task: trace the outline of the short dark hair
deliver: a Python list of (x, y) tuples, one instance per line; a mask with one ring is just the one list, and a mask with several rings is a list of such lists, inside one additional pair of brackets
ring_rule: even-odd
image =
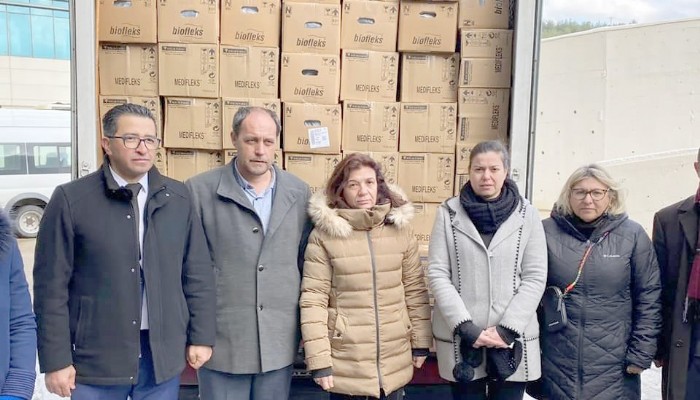
[(510, 159), (508, 151), (505, 145), (500, 141), (498, 140), (482, 141), (472, 148), (469, 158), (469, 169), (471, 169), (471, 165), (473, 160), (477, 155), (489, 152), (501, 153), (500, 154), (505, 171), (509, 171), (510, 163)]
[(245, 106), (238, 109), (234, 116), (232, 125), (233, 137), (237, 137), (240, 133), (241, 126), (243, 122), (251, 113), (256, 112), (263, 112), (269, 115), (274, 122), (276, 126), (276, 136), (279, 138), (281, 131), (281, 125), (280, 120), (276, 112), (272, 110), (263, 107), (255, 106)]
[(103, 134), (107, 137), (112, 137), (116, 134), (117, 128), (117, 123), (119, 118), (124, 115), (133, 115), (151, 119), (157, 127), (157, 124), (154, 116), (147, 107), (132, 103), (125, 103), (117, 106), (108, 111), (104, 116), (102, 120)]
[(382, 204), (391, 203), (391, 207), (398, 207), (407, 203), (401, 196), (391, 191), (381, 170), (381, 166), (376, 161), (366, 154), (358, 153), (352, 153), (345, 157), (335, 168), (327, 183), (326, 194), (328, 201), (328, 205), (333, 208), (351, 208), (345, 201), (342, 195), (345, 187), (347, 183), (350, 172), (358, 169), (362, 167), (368, 167), (373, 169), (376, 173), (377, 185), (377, 204)]

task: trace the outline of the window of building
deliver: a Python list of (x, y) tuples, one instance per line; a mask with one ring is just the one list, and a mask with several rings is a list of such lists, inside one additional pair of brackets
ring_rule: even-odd
[(0, 56), (11, 56), (56, 59), (70, 59), (70, 41), (68, 0), (0, 0)]

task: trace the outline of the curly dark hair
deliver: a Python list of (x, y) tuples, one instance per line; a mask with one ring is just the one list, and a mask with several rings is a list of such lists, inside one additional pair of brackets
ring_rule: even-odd
[(373, 169), (376, 173), (377, 185), (377, 204), (383, 204), (390, 203), (392, 207), (399, 207), (407, 203), (401, 196), (391, 191), (386, 182), (379, 163), (366, 154), (360, 153), (353, 153), (348, 155), (337, 165), (329, 179), (325, 190), (328, 201), (328, 205), (333, 208), (351, 208), (345, 201), (343, 197), (343, 192), (351, 172), (362, 167), (368, 167)]

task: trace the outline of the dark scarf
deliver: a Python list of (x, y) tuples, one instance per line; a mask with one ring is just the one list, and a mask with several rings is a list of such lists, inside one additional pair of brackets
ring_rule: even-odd
[(607, 213), (605, 213), (599, 217), (595, 220), (590, 222), (586, 222), (581, 219), (574, 214), (568, 215), (565, 217), (577, 231), (583, 235), (586, 239), (590, 239), (595, 230), (600, 226), (606, 223), (607, 217)]
[[(699, 232), (689, 279), (687, 291), (686, 304), (686, 316), (687, 320), (698, 322), (700, 319), (700, 234)], [(695, 195), (695, 204), (696, 210), (700, 211), (700, 187)]]
[(495, 233), (503, 222), (511, 215), (518, 205), (520, 198), (517, 186), (511, 179), (506, 179), (500, 195), (496, 199), (490, 200), (486, 200), (476, 194), (471, 186), (471, 182), (467, 182), (462, 189), (460, 195), (460, 203), (480, 233), (485, 234), (490, 234)]

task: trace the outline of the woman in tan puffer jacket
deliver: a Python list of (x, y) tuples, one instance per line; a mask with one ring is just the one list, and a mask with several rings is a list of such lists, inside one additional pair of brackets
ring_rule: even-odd
[(413, 213), (413, 206), (387, 186), (377, 163), (368, 156), (354, 152), (337, 165), (324, 193), (318, 193), (310, 200), (309, 213), (315, 225), (306, 250), (300, 303), (302, 332), (308, 369), (313, 373), (314, 379), (323, 389), (331, 392), (331, 399), (343, 399), (349, 396), (369, 396), (382, 399), (398, 399), (402, 397), (404, 386), (412, 379), (414, 366), (420, 369), (432, 340), (428, 295), (410, 223)]

